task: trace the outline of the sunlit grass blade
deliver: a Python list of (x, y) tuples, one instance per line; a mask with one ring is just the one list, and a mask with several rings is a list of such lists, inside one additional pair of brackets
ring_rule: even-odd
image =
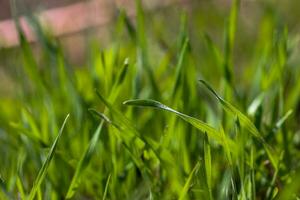
[(89, 163), (95, 151), (98, 140), (99, 140), (100, 134), (102, 130), (104, 122), (104, 120), (102, 120), (98, 126), (96, 130), (85, 151), (76, 167), (76, 169), (66, 195), (66, 199), (69, 199), (73, 197), (79, 185), (81, 176), (82, 176), (84, 170), (85, 170)]
[(275, 168), (277, 167), (278, 159), (276, 155), (274, 154), (273, 150), (266, 142), (263, 137), (259, 132), (255, 126), (247, 116), (245, 115), (235, 107), (228, 102), (226, 101), (222, 98), (214, 91), (210, 85), (203, 80), (200, 80), (201, 83), (205, 85), (208, 90), (214, 95), (221, 104), (224, 110), (234, 116), (239, 118), (239, 120), (244, 127), (257, 139), (263, 144), (268, 155), (272, 163)]
[(287, 113), (276, 122), (274, 129), (277, 130), (281, 127), (288, 118), (292, 115), (293, 111), (294, 110), (288, 110)]
[(107, 179), (104, 192), (102, 200), (105, 200), (107, 196), (108, 188), (111, 177), (111, 175), (110, 173)]
[(262, 93), (254, 99), (250, 105), (247, 110), (247, 113), (251, 116), (253, 116), (259, 107), (261, 104), (262, 106), (263, 101), (265, 97), (265, 93)]
[(29, 194), (28, 200), (33, 200), (41, 184), (45, 177), (51, 161), (52, 160), (55, 153), (56, 148), (59, 140), (61, 136), (64, 129), (66, 123), (69, 117), (69, 114), (68, 114), (63, 123), (59, 132), (59, 133), (51, 147), (51, 148), (44, 163), (43, 164), (33, 184), (33, 186)]
[(196, 176), (198, 169), (199, 171), (200, 166), (200, 162), (198, 161), (189, 175), (189, 176), (186, 182), (185, 183), (183, 188), (181, 192), (180, 191), (180, 195), (179, 200), (184, 200), (191, 186), (192, 181), (195, 176)]
[[(220, 143), (222, 146), (224, 143), (224, 139), (221, 135), (219, 131), (214, 128), (206, 123), (198, 119), (194, 118), (182, 113), (175, 110), (159, 102), (154, 100), (149, 100), (137, 99), (135, 100), (129, 100), (124, 102), (123, 104), (131, 106), (149, 107), (158, 109), (168, 111), (175, 114), (198, 129), (204, 133), (207, 132), (208, 136), (214, 139)], [(228, 138), (226, 138), (231, 148), (234, 148), (234, 143)]]

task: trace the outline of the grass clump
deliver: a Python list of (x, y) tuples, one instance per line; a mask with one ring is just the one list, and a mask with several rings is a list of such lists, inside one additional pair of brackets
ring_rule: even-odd
[[(140, 1), (136, 0), (137, 17), (134, 23), (122, 10), (111, 32), (114, 40), (107, 45), (101, 45), (93, 39), (88, 40), (86, 61), (81, 65), (71, 64), (60, 41), (44, 31), (33, 17), (28, 18), (39, 38), (39, 54), (26, 38), (19, 27), (20, 48), (16, 50), (2, 50), (0, 55), (10, 59), (5, 63), (11, 66), (7, 73), (15, 89), (8, 94), (0, 96), (0, 199), (210, 199), (299, 199), (300, 160), (298, 151), (300, 142), (299, 109), (300, 104), (298, 59), (294, 56), (297, 51), (297, 35), (288, 32), (288, 27), (276, 20), (276, 6), (260, 4), (266, 12), (262, 14), (256, 30), (257, 37), (243, 34), (244, 24), (240, 23), (240, 0), (232, 1), (232, 6), (223, 17), (220, 10), (212, 10), (217, 14), (213, 24), (203, 26), (207, 21), (208, 12), (199, 12), (201, 6), (177, 16), (166, 27), (166, 19), (161, 12), (145, 14)], [(215, 32), (210, 29), (211, 25), (222, 27)]]

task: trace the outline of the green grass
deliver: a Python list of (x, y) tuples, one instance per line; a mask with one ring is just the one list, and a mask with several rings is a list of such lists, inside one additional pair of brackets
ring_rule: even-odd
[[(289, 21), (279, 20), (280, 10), (275, 4), (264, 2), (259, 4), (261, 11), (254, 32), (247, 34), (247, 26), (241, 18), (241, 2), (237, 0), (227, 9), (212, 9), (211, 13), (195, 3), (195, 7), (189, 12), (175, 6), (171, 7), (167, 14), (157, 11), (153, 13), (144, 12), (140, 1), (136, 0), (137, 15), (135, 20), (131, 20), (124, 11), (120, 12), (110, 31), (112, 40), (106, 44), (92, 38), (86, 39), (87, 55), (83, 64), (71, 63), (61, 42), (43, 29), (32, 16), (27, 17), (38, 36), (38, 44), (30, 45), (19, 28), (20, 49), (1, 50), (0, 55), (8, 67), (6, 73), (14, 90), (0, 95), (0, 199), (175, 199), (300, 199), (300, 124), (299, 59), (297, 47), (299, 40), (295, 31), (289, 33)], [(200, 5), (212, 6), (207, 2)]]

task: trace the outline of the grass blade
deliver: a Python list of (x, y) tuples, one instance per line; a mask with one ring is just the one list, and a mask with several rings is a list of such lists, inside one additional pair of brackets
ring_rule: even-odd
[(180, 84), (180, 76), (182, 71), (183, 63), (185, 56), (187, 52), (189, 41), (189, 39), (187, 38), (185, 38), (182, 46), (180, 52), (178, 62), (176, 66), (175, 82), (172, 92), (172, 97), (174, 97), (176, 90), (177, 92), (178, 87)]
[(92, 112), (101, 118), (102, 118), (114, 127), (121, 133), (126, 133), (124, 134), (120, 134), (120, 137), (125, 147), (130, 153), (133, 160), (138, 168), (142, 171), (145, 169), (147, 170), (144, 165), (142, 160), (135, 154), (136, 150), (133, 148), (138, 148), (136, 144), (141, 143), (153, 151), (158, 158), (159, 158), (159, 154), (156, 152), (161, 149), (159, 149), (158, 144), (153, 141), (150, 141), (143, 137), (141, 135), (137, 129), (133, 126), (130, 120), (117, 110), (103, 97), (101, 95), (98, 91), (97, 94), (100, 99), (107, 107), (113, 116), (114, 117), (114, 121), (113, 121), (103, 114), (94, 110), (95, 109), (91, 109)]
[(190, 174), (180, 194), (179, 200), (181, 200), (185, 199), (185, 197), (187, 194), (190, 188), (191, 183), (193, 178), (196, 174), (198, 170), (200, 167), (200, 162), (198, 161), (193, 169)]
[(257, 139), (263, 144), (272, 164), (275, 169), (277, 168), (278, 159), (275, 155), (272, 148), (268, 145), (253, 123), (252, 123), (250, 119), (235, 107), (228, 102), (226, 101), (222, 98), (214, 91), (210, 85), (203, 80), (200, 80), (201, 83), (205, 85), (210, 92), (214, 95), (221, 104), (224, 110), (228, 113), (234, 116), (237, 116), (239, 119), (242, 125)]
[(69, 114), (68, 114), (65, 119), (59, 132), (59, 133), (51, 147), (51, 148), (44, 163), (43, 164), (41, 169), (40, 170), (31, 190), (29, 195), (28, 200), (33, 200), (41, 184), (45, 177), (49, 166), (51, 161), (53, 158), (57, 145), (58, 142), (61, 136), (64, 129), (66, 123), (69, 117)]
[(101, 131), (104, 123), (104, 120), (102, 120), (96, 130), (86, 150), (85, 151), (76, 167), (75, 173), (72, 179), (71, 183), (69, 187), (66, 195), (66, 199), (69, 199), (73, 197), (79, 185), (81, 176), (86, 167), (87, 167), (94, 152), (96, 147), (96, 145), (100, 136)]
[(207, 185), (209, 193), (209, 196), (211, 200), (213, 199), (212, 190), (212, 172), (211, 155), (211, 150), (209, 142), (207, 135), (205, 136), (204, 145), (204, 155), (205, 167), (206, 177)]
[(233, 71), (232, 60), (232, 56), (234, 45), (235, 35), (237, 23), (240, 0), (236, 0), (232, 1), (232, 4), (230, 12), (229, 20), (226, 27), (225, 32), (225, 36), (224, 63), (224, 72), (226, 80), (232, 87), (233, 85)]
[[(175, 114), (184, 120), (192, 125), (196, 128), (204, 133), (206, 132), (209, 136), (217, 141), (222, 145), (224, 145), (224, 139), (218, 130), (217, 130), (206, 123), (198, 119), (194, 118), (182, 113), (175, 110), (159, 102), (154, 100), (149, 100), (138, 99), (134, 100), (130, 100), (123, 102), (123, 104), (132, 106), (149, 107), (167, 111)], [(229, 144), (232, 148), (234, 147), (234, 143), (229, 138), (225, 139), (228, 140)]]
[(102, 200), (105, 200), (107, 195), (108, 188), (111, 176), (111, 174), (109, 174), (106, 184), (103, 196)]
[(293, 110), (291, 110), (287, 111), (287, 112), (284, 116), (279, 119), (275, 125), (274, 129), (277, 130), (280, 128), (289, 117), (293, 112)]

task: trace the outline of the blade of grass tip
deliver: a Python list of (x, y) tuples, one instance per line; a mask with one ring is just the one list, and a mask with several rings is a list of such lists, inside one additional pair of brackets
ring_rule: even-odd
[(172, 92), (172, 96), (173, 98), (175, 94), (179, 85), (180, 81), (180, 77), (182, 70), (183, 62), (187, 51), (189, 40), (187, 37), (184, 40), (184, 41), (180, 51), (179, 57), (176, 68), (175, 81), (175, 82)]
[(105, 200), (107, 195), (108, 188), (111, 176), (111, 175), (110, 173), (107, 179), (104, 192), (102, 200)]
[(119, 72), (117, 76), (117, 78), (113, 85), (109, 96), (109, 100), (113, 102), (114, 102), (117, 97), (119, 93), (119, 91), (121, 88), (120, 86), (124, 81), (126, 77), (128, 71), (129, 63), (129, 58), (126, 58), (124, 61), (122, 68)]
[(87, 110), (89, 111), (89, 112), (94, 115), (99, 117), (104, 120), (110, 124), (113, 122), (104, 114), (100, 112), (99, 112), (96, 110), (92, 108), (91, 108)]
[[(121, 139), (123, 144), (125, 147), (129, 152), (136, 165), (139, 169), (143, 170), (144, 166), (142, 160), (141, 162), (140, 158), (136, 158), (134, 152), (135, 152), (132, 148), (132, 144), (135, 140), (139, 140), (143, 142), (146, 146), (150, 148), (159, 159), (162, 160), (157, 150), (158, 150), (158, 144), (153, 141), (151, 141), (147, 138), (143, 137), (139, 133), (127, 118), (113, 108), (113, 106), (107, 101), (97, 92), (97, 94), (102, 101), (110, 110), (115, 117), (119, 118), (119, 122), (114, 122), (108, 118), (105, 114), (99, 112), (94, 109), (89, 109), (90, 112), (95, 115), (103, 119), (117, 129), (120, 133), (124, 132), (132, 134), (131, 136), (127, 135), (119, 135)], [(123, 128), (121, 127), (124, 126)]]
[(255, 125), (251, 122), (249, 118), (236, 108), (228, 102), (226, 101), (222, 98), (214, 91), (210, 85), (203, 80), (199, 80), (217, 99), (221, 104), (224, 110), (229, 113), (238, 117), (241, 123), (249, 130), (251, 134), (262, 142), (265, 143), (264, 139), (263, 138), (260, 134), (258, 130), (256, 129)]
[(265, 93), (262, 93), (254, 99), (250, 105), (247, 110), (247, 112), (250, 116), (254, 116), (255, 112), (257, 111), (259, 107), (263, 102), (265, 95)]
[(251, 134), (262, 143), (272, 163), (274, 168), (276, 168), (277, 167), (278, 159), (275, 155), (273, 151), (274, 151), (266, 142), (250, 119), (235, 107), (228, 102), (226, 101), (222, 98), (214, 91), (210, 85), (203, 80), (199, 80), (217, 99), (221, 104), (224, 110), (230, 114), (231, 114), (238, 117), (242, 125), (248, 129)]
[(68, 114), (65, 119), (62, 125), (58, 135), (53, 143), (45, 161), (42, 166), (34, 183), (29, 195), (28, 200), (33, 200), (41, 184), (45, 177), (49, 166), (51, 161), (53, 158), (58, 142), (61, 136), (64, 129), (66, 123), (69, 117), (69, 114)]
[[(149, 100), (137, 99), (135, 100), (129, 100), (122, 103), (125, 105), (134, 106), (145, 107), (149, 107), (161, 110), (164, 110), (175, 114), (198, 129), (204, 133), (206, 132), (209, 136), (217, 141), (222, 145), (224, 145), (224, 139), (221, 135), (217, 130), (206, 123), (200, 120), (187, 115), (173, 109), (159, 102), (154, 100)], [(235, 145), (233, 141), (228, 138), (226, 138), (230, 146), (230, 147), (234, 149)]]
[(220, 67), (222, 67), (222, 54), (220, 50), (213, 41), (208, 33), (204, 33), (203, 37), (206, 43), (208, 48), (209, 48), (210, 52), (213, 56), (217, 66)]
[(181, 200), (185, 199), (185, 197), (187, 194), (190, 188), (191, 183), (193, 178), (196, 174), (200, 167), (200, 162), (198, 161), (189, 175), (189, 176), (180, 194), (179, 200)]
[(135, 39), (137, 38), (136, 31), (133, 25), (130, 20), (130, 19), (125, 12), (126, 11), (122, 11), (124, 12), (124, 22), (129, 35), (132, 40), (132, 41), (136, 43), (137, 40)]
[(207, 134), (205, 132), (204, 147), (204, 153), (205, 169), (206, 174), (207, 188), (208, 186), (210, 200), (214, 199), (213, 198), (212, 191), (212, 175), (211, 156), (211, 151), (209, 142)]
[(96, 148), (96, 145), (100, 136), (101, 131), (104, 123), (104, 119), (103, 121), (102, 119), (96, 130), (85, 151), (76, 167), (76, 169), (66, 195), (66, 199), (69, 199), (73, 197), (79, 185), (81, 176), (83, 172), (86, 168), (87, 167), (92, 156)]
[(288, 110), (290, 111), (286, 111), (288, 112), (276, 122), (275, 127), (274, 126), (275, 131), (279, 129), (289, 117), (293, 112), (293, 110)]

